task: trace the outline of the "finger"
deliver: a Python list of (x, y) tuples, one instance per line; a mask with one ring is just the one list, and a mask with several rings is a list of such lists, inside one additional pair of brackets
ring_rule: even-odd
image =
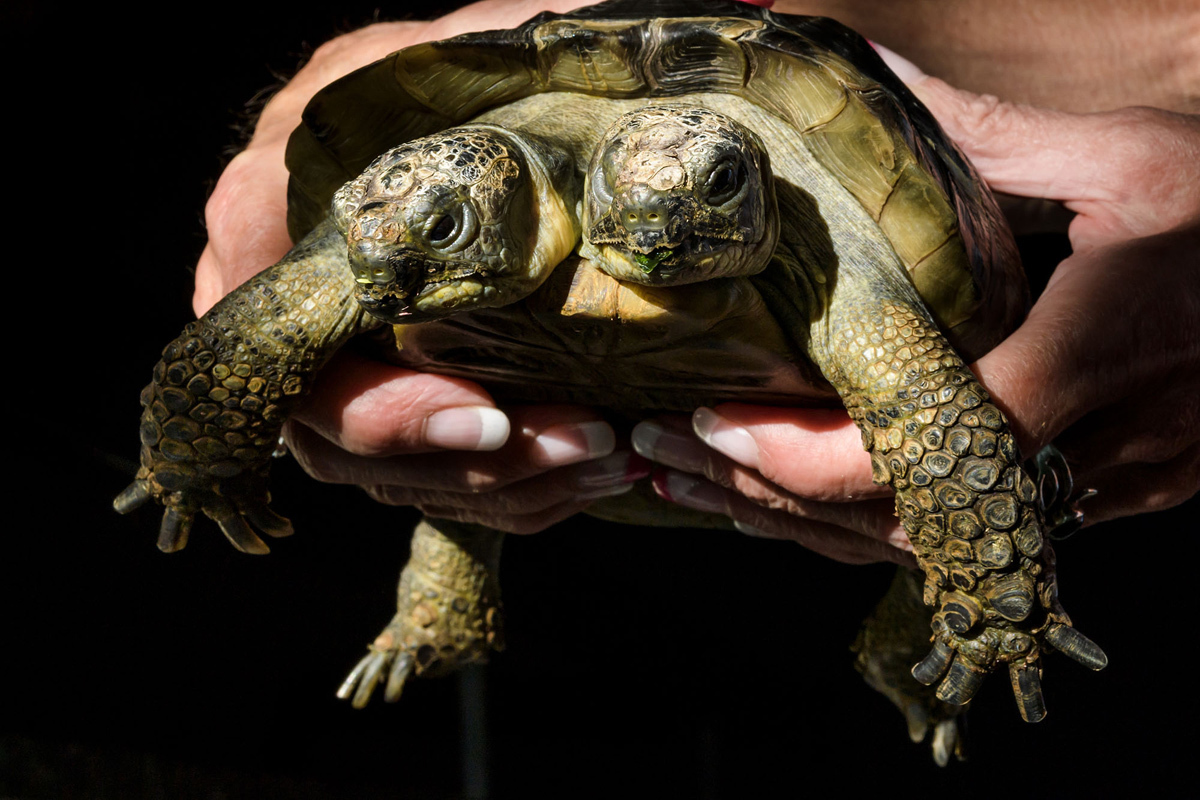
[[(973, 366), (981, 381), (1008, 417), (1022, 452), (1031, 455), (1089, 413), (1134, 397), (1153, 403), (1162, 386), (1189, 384), (1196, 373), (1200, 351), (1190, 333), (1200, 315), (1200, 294), (1190, 289), (1190, 279), (1200, 265), (1200, 236), (1186, 228), (1070, 256), (1058, 266), (1047, 287), (1019, 329)], [(1196, 418), (1183, 416), (1174, 417), (1193, 427)], [(1161, 416), (1173, 413), (1169, 406), (1161, 406)]]
[(457, 492), (446, 489), (429, 489), (390, 485), (367, 486), (367, 493), (377, 501), (392, 505), (450, 508), (507, 515), (534, 515), (567, 503), (582, 503), (627, 492), (634, 482), (650, 475), (650, 464), (627, 450), (581, 464), (561, 468), (513, 483), (490, 492)]
[(834, 525), (890, 545), (906, 549), (910, 546), (894, 512), (894, 503), (886, 487), (870, 487), (879, 493), (879, 498), (846, 502), (844, 497), (835, 495), (832, 502), (813, 500), (788, 491), (756, 470), (741, 465), (707, 447), (690, 431), (681, 427), (674, 417), (640, 423), (631, 434), (634, 448), (640, 455), (679, 471), (703, 476), (709, 481), (740, 496), (760, 507), (815, 521)]
[(796, 516), (788, 512), (764, 507), (743, 496), (697, 476), (672, 470), (663, 470), (654, 474), (654, 490), (666, 500), (701, 511), (729, 516), (737, 529), (751, 536), (792, 540), (813, 551), (840, 562), (857, 564), (887, 561), (913, 566), (915, 562), (911, 554), (892, 545), (827, 522)]
[(1056, 438), (1055, 444), (1077, 471), (1081, 466), (1092, 471), (1129, 464), (1160, 463), (1172, 460), (1200, 442), (1200, 365), (1195, 365), (1190, 376), (1184, 371), (1173, 371), (1174, 384), (1152, 391), (1148, 388), (1135, 392), (1125, 399), (1087, 414)]
[(521, 535), (537, 533), (563, 521), (586, 509), (588, 502), (569, 502), (532, 514), (497, 514), (460, 508), (432, 506), (418, 507), (422, 512), (431, 517), (485, 526), (491, 529)]
[(418, 453), (441, 449), (492, 451), (503, 445), (509, 434), (510, 422), (481, 387), (465, 380), (415, 372), (343, 351), (320, 372), (312, 394), (293, 417), (343, 450), (359, 455), (374, 457)]
[(999, 193), (995, 193), (995, 197), (1015, 236), (1040, 233), (1066, 234), (1075, 215), (1060, 202), (1038, 198), (1031, 198)]
[(286, 227), (288, 173), (283, 161), (284, 140), (263, 144), (239, 154), (227, 165), (205, 207), (205, 217), (209, 240), (198, 264), (193, 305), (197, 315), (203, 314), (216, 302), (246, 280), (281, 259), (292, 246)]
[(870, 458), (863, 449), (860, 431), (841, 409), (789, 409), (729, 403), (714, 409), (700, 408), (693, 415), (692, 422), (696, 435), (711, 447), (744, 467), (755, 470), (767, 480), (798, 496), (814, 500), (844, 502), (890, 495), (888, 487), (875, 485), (871, 477)]
[(1080, 505), (1085, 525), (1091, 525), (1111, 519), (1164, 510), (1178, 505), (1196, 496), (1200, 489), (1200, 445), (1193, 445), (1175, 458), (1165, 462), (1152, 464), (1124, 465), (1078, 476), (1077, 485), (1086, 488), (1095, 488), (1098, 494)]
[(609, 455), (613, 450), (615, 438), (610, 427), (587, 409), (565, 406), (540, 406), (511, 408), (515, 431), (503, 448), (490, 452), (459, 452), (447, 451), (384, 457), (362, 457), (349, 452), (300, 424), (290, 425), (288, 436), (295, 456), (304, 470), (319, 481), (343, 484), (404, 486), (408, 488), (466, 493), (491, 492), (567, 463), (576, 463)]
[(1200, 118), (1153, 109), (1135, 108), (1092, 114), (1077, 114), (1005, 102), (997, 98), (957, 89), (924, 73), (912, 63), (885, 48), (876, 47), (883, 59), (927, 106), (952, 139), (964, 150), (986, 181), (997, 192), (1062, 201), (1082, 218), (1072, 224), (1072, 240), (1076, 251), (1133, 236), (1143, 236), (1172, 229), (1194, 216), (1200, 204), (1194, 188), (1200, 181)]

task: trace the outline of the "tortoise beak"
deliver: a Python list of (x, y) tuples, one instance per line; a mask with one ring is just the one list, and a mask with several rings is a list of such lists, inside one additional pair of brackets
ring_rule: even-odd
[(639, 183), (618, 192), (611, 205), (610, 217), (613, 233), (621, 246), (640, 262), (647, 261), (657, 263), (680, 249), (689, 232), (689, 227), (683, 222), (692, 218), (695, 201), (688, 192), (676, 190), (660, 191)]
[(363, 308), (373, 316), (387, 322), (397, 322), (411, 313), (411, 303), (423, 286), (423, 276), (425, 269), (425, 258), (418, 252), (405, 248), (397, 250), (380, 248), (372, 242), (361, 242), (350, 250), (349, 262), (357, 285), (356, 299)]

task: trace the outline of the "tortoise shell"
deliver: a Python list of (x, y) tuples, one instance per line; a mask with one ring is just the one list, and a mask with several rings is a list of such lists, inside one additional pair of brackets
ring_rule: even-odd
[(405, 48), (338, 80), (313, 97), (288, 145), (290, 233), (297, 241), (326, 216), (333, 193), (389, 147), (469, 121), (489, 111), (541, 92), (569, 92), (604, 98), (666, 98), (692, 94), (728, 94), (743, 98), (791, 128), (809, 151), (864, 207), (888, 239), (941, 328), (968, 359), (981, 355), (1015, 326), (1027, 307), (1027, 292), (1010, 235), (997, 206), (969, 164), (931, 116), (861, 36), (832, 19), (781, 15), (746, 3), (613, 0), (563, 15), (542, 13), (515, 29), (479, 32)]

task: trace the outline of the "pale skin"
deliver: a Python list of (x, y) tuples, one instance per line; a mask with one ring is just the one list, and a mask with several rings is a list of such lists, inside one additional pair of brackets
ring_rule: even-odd
[[(1055, 440), (1067, 454), (1079, 484), (1101, 490), (1085, 508), (1089, 522), (1168, 507), (1193, 496), (1200, 487), (1200, 199), (1200, 117), (1141, 109), (1082, 115), (1014, 105), (956, 89), (892, 58), (895, 67), (999, 192), (1055, 202), (1075, 214), (1068, 230), (1075, 254), (1061, 264), (1024, 326), (972, 367), (1012, 420), (1024, 453)], [(596, 495), (621, 492), (649, 469), (593, 411), (580, 407), (544, 406), (499, 410), (484, 389), (467, 381), (417, 373), (342, 355), (320, 378), (312, 398), (285, 430), (293, 452), (306, 470), (323, 481), (359, 484), (381, 502), (416, 506), (426, 512), (521, 533), (539, 531), (584, 509)], [(726, 405), (682, 418), (651, 420), (632, 431), (636, 449), (669, 469), (656, 475), (655, 487), (675, 501), (727, 514), (747, 533), (792, 540), (847, 563), (911, 559), (885, 489), (872, 485), (869, 461), (845, 412)], [(403, 46), (472, 30), (514, 26), (543, 9), (565, 11), (579, 3), (495, 2), (488, 0), (429, 23), (381, 23), (338, 38), (319, 48), (307, 66), (266, 106), (249, 147), (226, 168), (206, 209), (210, 240), (197, 268), (196, 313), (286, 252), (284, 144), (309, 96), (334, 78)], [(944, 77), (1011, 97), (1078, 109), (1081, 97), (1092, 97), (1088, 111), (1142, 102), (1195, 111), (1187, 77), (1196, 65), (1181, 55), (1168, 73), (1132, 86), (1095, 83), (1102, 91), (1082, 95), (1062, 81), (1062, 98), (1029, 95), (1054, 84), (979, 77), (998, 42), (1041, 52), (1039, 40), (989, 36), (969, 25), (948, 34), (931, 8), (930, 25), (900, 40), (913, 57), (936, 52), (940, 35), (961, 58), (939, 67)], [(1101, 74), (1075, 19), (1064, 12), (1058, 57), (1076, 65), (1071, 75)], [(838, 17), (886, 43), (890, 41), (871, 3), (839, 4)], [(821, 14), (819, 4), (778, 3), (776, 11)], [(1140, 51), (1135, 42), (1105, 51), (1109, 60)], [(1097, 37), (1137, 37), (1140, 27), (1119, 35), (1105, 28)], [(1005, 25), (1023, 25), (1017, 13)]]

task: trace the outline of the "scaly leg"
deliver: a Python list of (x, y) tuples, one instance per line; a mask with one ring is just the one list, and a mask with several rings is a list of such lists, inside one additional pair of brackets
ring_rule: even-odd
[(1022, 718), (1035, 723), (1046, 715), (1040, 685), (1040, 655), (1055, 648), (1092, 669), (1102, 669), (1108, 661), (1099, 647), (1074, 629), (1058, 601), (1053, 550), (1045, 539), (1045, 524), (1035, 484), (1024, 471), (1006, 419), (922, 309), (900, 300), (856, 303), (840, 311), (829, 333), (829, 345), (838, 374), (833, 378), (870, 454), (876, 483), (890, 484), (896, 492), (896, 508), (925, 576), (924, 602), (936, 609), (932, 620), (934, 648), (913, 670), (913, 676), (928, 686), (940, 680), (936, 697), (951, 704), (966, 704), (995, 665), (1006, 664)]
[(351, 699), (354, 707), (364, 708), (386, 671), (385, 698), (388, 703), (398, 700), (408, 676), (438, 676), (447, 674), (465, 664), (486, 660), (490, 651), (503, 649), (501, 604), (497, 576), (503, 533), (477, 526), (426, 518), (418, 524), (413, 537), (410, 559), (402, 571), (397, 594), (397, 614), (368, 647), (369, 651), (346, 678), (336, 694), (342, 699)]
[(318, 370), (346, 340), (381, 323), (366, 316), (353, 298), (354, 278), (347, 264), (345, 238), (328, 222), (319, 226), (283, 259), (233, 291), (165, 348), (149, 385), (142, 391), (141, 467), (134, 481), (113, 503), (117, 511), (125, 514), (152, 499), (165, 507), (157, 545), (167, 553), (185, 547), (196, 511), (215, 519), (232, 544), (245, 553), (266, 553), (268, 548), (250, 526), (276, 537), (291, 534), (290, 522), (271, 511), (266, 486), (270, 460), (284, 422), (310, 388)]

